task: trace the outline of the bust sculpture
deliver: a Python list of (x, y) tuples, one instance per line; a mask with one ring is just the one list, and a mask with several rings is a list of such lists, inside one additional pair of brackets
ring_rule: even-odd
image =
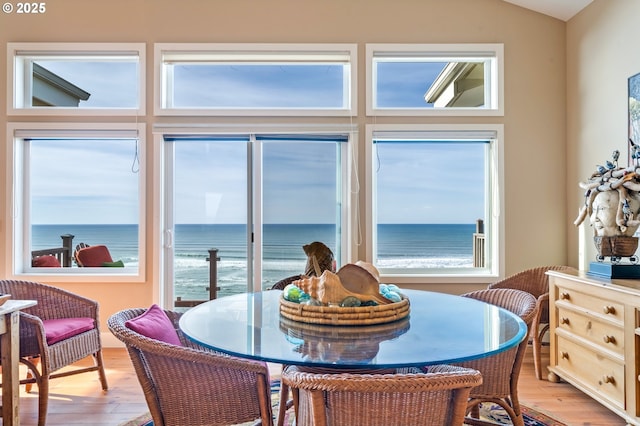
[(612, 261), (620, 257), (630, 257), (634, 255), (638, 245), (638, 238), (633, 236), (640, 226), (640, 174), (640, 169), (635, 164), (625, 168), (618, 167), (619, 151), (615, 150), (612, 156), (612, 161), (607, 161), (604, 166), (597, 166), (596, 170), (586, 182), (581, 182), (579, 186), (585, 190), (585, 201), (574, 224), (578, 227), (588, 216), (594, 231), (594, 239), (599, 256), (597, 260), (603, 260), (603, 256), (612, 256)]

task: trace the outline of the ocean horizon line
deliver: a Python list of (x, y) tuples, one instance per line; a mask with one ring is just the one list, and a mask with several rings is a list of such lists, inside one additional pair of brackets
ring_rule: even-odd
[[(185, 298), (203, 298), (209, 278), (209, 249), (218, 248), (217, 282), (221, 289), (220, 295), (246, 291), (247, 285), (247, 263), (246, 224), (197, 224), (177, 224), (173, 238), (173, 255), (175, 295)], [(473, 235), (477, 224), (463, 224), (380, 224), (378, 231), (376, 262), (379, 267), (415, 269), (473, 267)], [(262, 276), (264, 288), (268, 288), (280, 279), (302, 273), (307, 259), (302, 247), (314, 241), (321, 241), (336, 250), (337, 229), (335, 224), (265, 224), (263, 243)], [(98, 225), (82, 224), (33, 225), (31, 248), (36, 249), (58, 246), (62, 234), (74, 235), (74, 244), (82, 242), (92, 245), (103, 244), (108, 247), (113, 258), (121, 260), (128, 266), (137, 265), (139, 255), (138, 226), (131, 224), (102, 224)]]
[[(103, 223), (99, 224), (91, 223), (49, 223), (45, 224), (39, 223), (33, 223), (32, 226), (138, 226), (138, 224), (132, 223)], [(475, 222), (471, 223), (449, 223), (451, 222), (443, 223), (438, 222), (420, 223), (413, 222), (409, 223), (380, 223), (377, 225), (468, 225), (475, 224)], [(330, 225), (335, 226), (335, 223), (324, 223), (320, 222), (314, 223), (275, 223), (269, 222), (262, 225), (300, 225), (304, 226), (313, 225)], [(174, 225), (240, 225), (244, 226), (247, 223), (177, 223)]]

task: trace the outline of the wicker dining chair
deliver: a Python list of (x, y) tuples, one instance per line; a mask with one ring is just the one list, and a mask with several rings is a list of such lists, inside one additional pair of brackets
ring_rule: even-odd
[(529, 269), (528, 269), (507, 277), (500, 281), (490, 284), (487, 288), (510, 288), (525, 291), (537, 298), (538, 311), (537, 315), (532, 324), (530, 336), (529, 340), (532, 345), (535, 373), (537, 379), (542, 380), (541, 354), (542, 342), (545, 335), (549, 330), (549, 290), (548, 277), (545, 273), (550, 270), (559, 271), (563, 271), (573, 269), (568, 266), (543, 266)]
[[(55, 378), (97, 370), (103, 391), (108, 389), (102, 354), (102, 348), (99, 325), (99, 311), (97, 302), (59, 288), (40, 283), (17, 280), (0, 280), (0, 293), (10, 294), (13, 299), (37, 300), (37, 304), (20, 312), (20, 346), (19, 350), (20, 362), (28, 367), (28, 376), (19, 383), (27, 385), (29, 391), (31, 384), (36, 383), (38, 387), (38, 426), (44, 426), (46, 421), (49, 393), (49, 381)], [(89, 356), (95, 361), (91, 366), (75, 367), (59, 370)]]
[(467, 407), (467, 411), (470, 415), (466, 417), (465, 424), (476, 425), (494, 425), (495, 423), (487, 422), (479, 419), (479, 404), (488, 403), (500, 405), (510, 417), (514, 426), (524, 426), (523, 417), (519, 402), (517, 391), (518, 380), (527, 344), (527, 339), (533, 322), (537, 314), (537, 299), (528, 292), (514, 289), (485, 289), (464, 294), (463, 296), (486, 302), (513, 312), (523, 320), (527, 327), (527, 335), (521, 343), (511, 349), (483, 358), (464, 362), (457, 365), (478, 370), (482, 373), (483, 379), (482, 385), (472, 389)]
[(304, 276), (299, 274), (298, 275), (294, 275), (280, 280), (273, 284), (270, 290), (283, 290), (286, 286), (294, 281), (301, 279)]
[(323, 372), (306, 371), (300, 367), (290, 365), (283, 370), (282, 381), (288, 384), (292, 390), (297, 426), (329, 426), (352, 425), (383, 426), (408, 426), (461, 425), (464, 418), (467, 401), (471, 388), (482, 384), (482, 376), (477, 370), (445, 365), (433, 366), (425, 373), (390, 374)]
[(163, 309), (175, 329), (182, 346), (174, 345), (146, 337), (128, 328), (124, 323), (143, 314), (146, 309), (128, 309), (116, 313), (108, 319), (108, 326), (111, 332), (125, 344), (142, 389), (155, 426), (206, 426), (226, 425), (254, 421), (256, 425), (271, 426), (273, 422), (271, 405), (269, 372), (266, 363), (233, 357), (208, 349), (187, 339), (178, 328), (180, 313)]

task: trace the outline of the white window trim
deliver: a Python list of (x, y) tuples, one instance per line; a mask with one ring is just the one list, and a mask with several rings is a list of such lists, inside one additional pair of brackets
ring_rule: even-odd
[[(7, 238), (4, 245), (5, 253), (11, 253), (9, 260), (8, 278), (39, 281), (46, 277), (47, 282), (130, 282), (145, 282), (146, 261), (145, 232), (146, 227), (145, 196), (146, 179), (145, 142), (145, 124), (116, 123), (7, 123), (7, 144), (5, 176), (6, 180), (5, 195)], [(139, 210), (138, 227), (139, 261), (137, 271), (133, 268), (35, 268), (30, 266), (31, 255), (29, 246), (25, 244), (24, 236), (28, 234), (28, 226), (22, 213), (25, 194), (18, 190), (25, 184), (26, 171), (22, 170), (24, 150), (16, 145), (23, 143), (19, 140), (28, 135), (52, 135), (86, 135), (108, 137), (127, 135), (137, 135), (139, 149), (138, 153), (140, 166), (139, 172)]]
[[(214, 44), (210, 43), (156, 43), (154, 47), (154, 114), (158, 116), (282, 116), (290, 117), (295, 116), (305, 117), (310, 116), (330, 116), (345, 117), (357, 115), (358, 86), (357, 77), (357, 44), (267, 44), (235, 43)], [(349, 108), (341, 109), (331, 108), (313, 109), (315, 108), (304, 109), (264, 108), (260, 109), (238, 108), (233, 109), (225, 108), (172, 108), (163, 106), (165, 93), (168, 83), (163, 68), (165, 57), (169, 56), (179, 59), (213, 56), (233, 55), (240, 58), (255, 55), (262, 57), (272, 54), (275, 60), (286, 56), (301, 58), (307, 57), (311, 60), (316, 56), (327, 57), (333, 55), (348, 56), (350, 67), (350, 84), (347, 102)]]
[[(146, 69), (146, 43), (7, 43), (7, 115), (12, 116), (132, 116), (145, 115), (146, 95), (145, 73)], [(26, 60), (20, 59), (21, 56), (37, 56), (58, 56), (67, 55), (81, 57), (86, 56), (124, 56), (138, 57), (138, 108), (101, 108), (41, 107), (23, 106), (26, 86), (24, 81), (25, 75), (24, 69)]]
[(411, 125), (405, 124), (394, 125), (388, 124), (370, 124), (365, 127), (365, 185), (367, 189), (365, 195), (365, 218), (366, 234), (370, 236), (366, 242), (366, 260), (372, 262), (374, 255), (374, 200), (373, 187), (375, 178), (373, 136), (376, 131), (427, 131), (449, 133), (457, 131), (492, 131), (496, 133), (495, 149), (493, 162), (495, 182), (492, 182), (492, 200), (493, 205), (489, 206), (489, 212), (492, 216), (493, 223), (491, 240), (495, 243), (491, 246), (492, 265), (491, 270), (478, 273), (458, 273), (454, 270), (450, 273), (424, 274), (405, 274), (399, 275), (381, 274), (381, 282), (393, 282), (399, 284), (452, 284), (485, 283), (493, 281), (504, 276), (505, 252), (505, 228), (503, 212), (504, 208), (504, 151), (503, 147), (504, 133), (504, 126), (500, 124), (480, 124), (476, 125), (458, 124)]
[[(366, 44), (366, 115), (371, 116), (504, 116), (504, 45), (497, 44)], [(444, 57), (495, 58), (490, 74), (492, 79), (488, 83), (491, 94), (490, 99), (496, 104), (486, 108), (374, 108), (374, 80), (373, 59), (378, 54), (386, 54), (390, 56), (404, 54), (431, 58)]]

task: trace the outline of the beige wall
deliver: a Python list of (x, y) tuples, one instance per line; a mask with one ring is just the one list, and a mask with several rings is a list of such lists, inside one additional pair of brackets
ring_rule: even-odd
[[(626, 165), (628, 130), (627, 108), (628, 102), (627, 79), (640, 71), (640, 54), (637, 47), (640, 30), (636, 22), (640, 16), (640, 2), (633, 0), (596, 0), (567, 24), (567, 138), (568, 167), (567, 184), (569, 212), (575, 216), (583, 200), (583, 192), (578, 186), (578, 181), (584, 181), (594, 171), (597, 164), (601, 164), (610, 157), (614, 150), (620, 150), (622, 160)], [(593, 231), (588, 224), (578, 229), (570, 225), (567, 239), (569, 260), (572, 264), (580, 264), (583, 269), (588, 269), (588, 263), (595, 259), (596, 252), (593, 242)]]
[[(0, 56), (0, 80), (6, 81), (6, 42), (78, 41), (99, 42), (147, 42), (147, 93), (152, 94), (153, 42), (337, 42), (358, 43), (360, 55), (359, 76), (360, 93), (364, 93), (364, 43), (505, 43), (505, 117), (475, 118), (411, 118), (411, 122), (429, 123), (450, 122), (476, 122), (505, 123), (505, 176), (506, 266), (507, 275), (532, 266), (567, 263), (567, 231), (576, 205), (574, 187), (566, 182), (566, 23), (498, 0), (211, 0), (113, 0), (106, 2), (79, 0), (56, 0), (47, 3), (47, 12), (41, 15), (0, 14), (0, 38), (4, 50)], [(607, 57), (612, 54), (597, 43), (607, 44), (598, 37), (587, 38), (578, 52), (570, 52), (573, 63), (583, 56), (589, 76), (571, 77), (572, 109), (583, 111), (584, 120), (576, 124), (572, 114), (572, 128), (581, 127), (583, 132), (572, 131), (572, 156), (590, 164), (624, 142), (624, 78), (640, 69), (629, 64), (624, 72), (616, 67), (618, 61), (606, 61), (594, 67), (591, 49), (598, 47), (599, 55)], [(117, 310), (132, 306), (145, 306), (153, 301), (158, 280), (150, 254), (147, 263), (147, 282), (143, 284), (61, 284), (66, 288), (99, 300), (103, 319)], [(147, 98), (147, 116), (138, 119), (148, 125), (148, 158), (153, 158), (151, 124), (163, 121), (152, 116), (152, 100)], [(8, 213), (2, 184), (0, 198), (0, 241), (5, 240)], [(157, 247), (158, 239), (151, 230), (159, 228), (157, 212), (153, 212), (147, 231), (147, 247)], [(0, 86), (0, 128), (6, 129), (6, 85)], [(355, 120), (364, 135), (364, 124), (372, 121), (364, 115), (365, 98), (361, 95), (359, 102), (359, 115)], [(576, 138), (603, 152), (576, 155)], [(600, 93), (582, 104), (574, 97), (596, 85)], [(611, 116), (606, 130), (588, 128), (585, 123), (595, 127), (602, 113)], [(611, 19), (603, 24), (603, 33), (621, 31)], [(463, 286), (430, 287), (458, 293), (470, 288)], [(0, 276), (4, 275), (8, 265), (6, 256), (0, 256)], [(376, 123), (399, 122), (397, 118), (377, 117)], [(622, 2), (620, 9), (638, 9), (633, 2)], [(572, 45), (579, 33), (577, 24), (572, 26)], [(148, 207), (156, 201), (149, 184)], [(6, 164), (6, 150), (0, 150), (0, 164)], [(567, 210), (567, 187), (571, 190), (571, 201)], [(151, 164), (148, 170), (149, 177), (158, 172)], [(570, 180), (576, 181), (574, 164)], [(357, 256), (364, 259), (364, 247)], [(617, 12), (626, 20), (625, 10)], [(616, 50), (624, 51), (621, 45), (615, 45)], [(358, 169), (362, 172), (366, 169), (361, 163)], [(576, 250), (572, 241), (570, 253)], [(580, 168), (581, 177), (587, 170)]]

